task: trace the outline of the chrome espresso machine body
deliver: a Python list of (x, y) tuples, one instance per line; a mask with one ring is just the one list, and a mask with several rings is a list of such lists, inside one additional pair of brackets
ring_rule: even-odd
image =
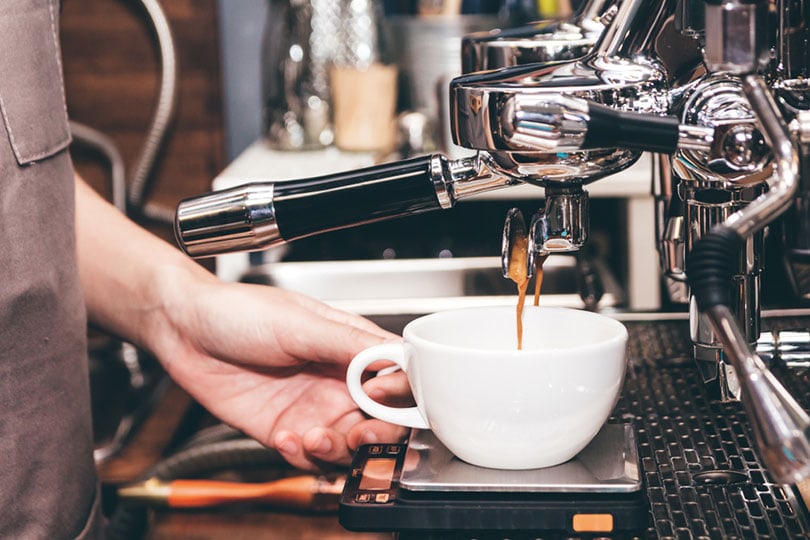
[[(178, 242), (192, 257), (255, 250), (334, 229), (453, 206), (457, 201), (484, 191), (525, 183), (542, 187), (546, 201), (531, 220), (529, 230), (529, 273), (537, 255), (578, 250), (588, 240), (588, 184), (626, 169), (645, 152), (656, 153), (657, 170), (653, 180), (661, 261), (672, 292), (689, 302), (689, 334), (700, 380), (717, 386), (717, 408), (740, 398), (763, 464), (775, 483), (794, 484), (810, 477), (810, 417), (755, 351), (760, 332), (760, 302), (765, 228), (780, 216), (780, 231), (773, 227), (767, 234), (779, 236), (797, 297), (808, 298), (810, 251), (810, 3), (805, 0), (616, 0), (589, 0), (574, 19), (470, 36), (463, 41), (465, 75), (452, 80), (450, 94), (454, 142), (478, 151), (475, 156), (451, 161), (438, 154), (305, 180), (248, 185), (188, 199), (178, 206), (176, 229)], [(653, 515), (657, 497), (649, 487)], [(666, 483), (666, 466), (657, 470)]]

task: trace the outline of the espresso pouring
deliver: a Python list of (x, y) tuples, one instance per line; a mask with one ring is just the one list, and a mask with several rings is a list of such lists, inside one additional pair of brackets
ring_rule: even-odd
[[(523, 311), (525, 304), (527, 290), (530, 279), (528, 275), (528, 239), (524, 236), (518, 236), (510, 253), (509, 270), (509, 278), (516, 283), (518, 294), (518, 300), (516, 308), (517, 348), (522, 350), (523, 334)], [(534, 306), (538, 306), (543, 277), (543, 265), (548, 256), (547, 254), (535, 258), (535, 277)]]

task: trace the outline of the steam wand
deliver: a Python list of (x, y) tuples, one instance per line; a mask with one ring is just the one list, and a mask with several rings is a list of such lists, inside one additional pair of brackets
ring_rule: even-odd
[(775, 159), (774, 176), (769, 183), (769, 191), (756, 199), (747, 207), (735, 213), (697, 242), (689, 255), (688, 276), (699, 310), (707, 316), (720, 339), (735, 371), (742, 391), (742, 400), (751, 421), (756, 440), (767, 468), (778, 482), (794, 483), (810, 477), (810, 417), (781, 384), (749, 345), (729, 307), (731, 303), (729, 287), (734, 269), (730, 267), (746, 238), (764, 226), (788, 208), (798, 188), (799, 158), (781, 114), (764, 81), (757, 74), (743, 77), (743, 89), (760, 123), (763, 134), (773, 150)]

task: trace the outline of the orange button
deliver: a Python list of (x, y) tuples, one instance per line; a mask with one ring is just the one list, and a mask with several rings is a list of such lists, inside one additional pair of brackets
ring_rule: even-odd
[(572, 529), (576, 532), (609, 532), (613, 531), (613, 516), (610, 514), (577, 514), (573, 516), (572, 525)]

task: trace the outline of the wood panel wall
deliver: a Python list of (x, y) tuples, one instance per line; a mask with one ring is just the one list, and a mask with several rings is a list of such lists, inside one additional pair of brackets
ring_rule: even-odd
[[(113, 139), (123, 156), (129, 173), (140, 150), (152, 113), (159, 82), (159, 58), (156, 43), (145, 11), (137, 0), (64, 0), (60, 22), (67, 100), (71, 118), (101, 131)], [(179, 65), (179, 90), (175, 119), (153, 172), (150, 200), (171, 209), (184, 197), (209, 190), (211, 180), (225, 166), (225, 152), (216, 0), (163, 0), (162, 6), (173, 29)], [(74, 145), (73, 154), (77, 169), (100, 193), (110, 196), (108, 169), (98, 156)], [(170, 228), (147, 220), (139, 221), (162, 236), (171, 238)]]

